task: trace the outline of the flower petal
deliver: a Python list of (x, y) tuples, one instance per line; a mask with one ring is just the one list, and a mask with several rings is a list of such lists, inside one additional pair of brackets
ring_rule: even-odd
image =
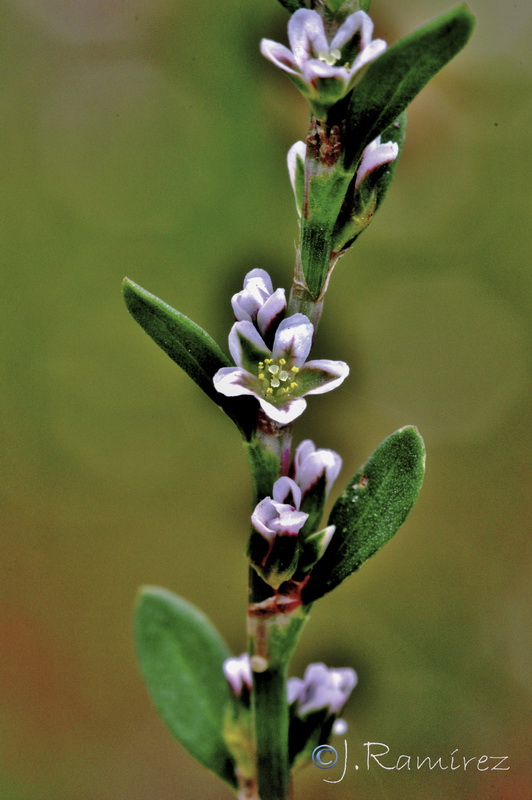
[(279, 535), (286, 535), (290, 536), (298, 534), (308, 518), (308, 513), (298, 511), (291, 508), (289, 511), (284, 511), (279, 514), (278, 520), (274, 521), (274, 528)]
[(371, 42), (357, 57), (352, 64), (349, 73), (348, 91), (354, 86), (354, 85), (358, 72), (369, 63), (373, 61), (387, 49), (387, 45), (385, 41), (380, 39), (376, 39)]
[(244, 395), (253, 395), (258, 397), (257, 389), (259, 386), (257, 379), (247, 371), (239, 367), (225, 367), (218, 370), (213, 377), (213, 382), (216, 390), (222, 394), (229, 397), (234, 397)]
[(322, 18), (316, 11), (305, 9), (298, 9), (291, 17), (288, 24), (288, 36), (291, 49), (297, 63), (301, 66), (310, 57), (317, 54), (322, 51), (328, 51), (328, 42), (326, 37)]
[(257, 313), (257, 325), (262, 335), (266, 336), (271, 327), (285, 311), (287, 305), (285, 293), (284, 289), (280, 288), (273, 292), (270, 296), (264, 303)]
[(283, 357), (287, 360), (289, 367), (294, 366), (301, 367), (304, 363), (310, 351), (314, 330), (312, 324), (305, 315), (299, 313), (284, 319), (279, 326), (275, 335), (272, 354), (275, 361)]
[[(283, 476), (274, 483), (273, 490), (273, 497), (276, 502), (283, 503), (290, 503), (297, 509), (299, 509), (301, 502), (301, 489), (294, 480), (286, 476)], [(291, 503), (292, 498), (294, 502)]]
[(304, 162), (306, 157), (306, 145), (304, 141), (296, 141), (289, 150), (287, 156), (287, 166), (292, 187), (295, 194), (296, 190), (296, 170), (298, 157)]
[(292, 422), (304, 412), (307, 404), (303, 397), (295, 397), (291, 398), (284, 404), (276, 406), (270, 403), (261, 397), (258, 397), (259, 402), (262, 409), (269, 418), (281, 425), (286, 425)]
[(281, 44), (268, 39), (262, 39), (260, 43), (260, 50), (261, 54), (270, 60), (276, 66), (291, 74), (296, 75), (300, 75), (300, 68), (293, 54), (288, 48)]
[(335, 452), (328, 449), (316, 449), (309, 439), (300, 444), (296, 451), (294, 459), (295, 473), (294, 478), (301, 489), (303, 496), (325, 473), (326, 491), (328, 493), (339, 473), (342, 465), (342, 458)]
[(293, 677), (289, 677), (286, 684), (287, 697), (287, 701), (290, 706), (299, 696), (304, 686), (304, 681), (301, 679)]
[(252, 291), (252, 287), (257, 284), (259, 292), (266, 297), (273, 293), (273, 286), (271, 278), (266, 270), (259, 268), (255, 268), (247, 273), (244, 279), (244, 290)]
[(252, 676), (249, 655), (245, 653), (238, 657), (232, 657), (225, 660), (223, 664), (223, 671), (226, 679), (235, 695), (240, 698), (244, 684), (250, 692), (252, 688)]
[(243, 289), (232, 297), (231, 303), (237, 321), (255, 321), (258, 312), (272, 294), (273, 289), (270, 277), (266, 271), (261, 269), (254, 269), (245, 276)]
[(362, 181), (373, 171), (381, 166), (394, 161), (397, 157), (399, 152), (399, 148), (397, 143), (391, 141), (381, 144), (379, 136), (364, 149), (360, 163), (356, 174), (355, 189), (359, 186)]
[(349, 374), (349, 367), (344, 361), (335, 361), (323, 359), (307, 362), (297, 375), (298, 390), (301, 395), (312, 394), (318, 394), (328, 392), (340, 385)]
[(373, 29), (373, 22), (366, 12), (359, 10), (348, 16), (336, 33), (329, 46), (330, 50), (336, 49), (340, 50), (353, 38), (356, 33), (360, 31), (359, 50), (362, 50), (371, 40)]
[(229, 349), (232, 357), (236, 364), (246, 370), (255, 370), (259, 361), (270, 356), (270, 352), (256, 328), (250, 321), (244, 320), (236, 322), (232, 327), (228, 339)]
[(251, 516), (251, 522), (256, 531), (263, 535), (268, 541), (273, 540), (276, 534), (272, 524), (278, 517), (280, 512), (269, 496), (261, 500), (256, 506)]

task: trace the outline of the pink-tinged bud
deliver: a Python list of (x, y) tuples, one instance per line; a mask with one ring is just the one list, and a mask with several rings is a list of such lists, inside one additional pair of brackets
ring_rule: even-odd
[(233, 657), (226, 660), (223, 665), (224, 674), (227, 681), (235, 696), (240, 697), (245, 686), (250, 693), (252, 688), (252, 679), (251, 668), (248, 654), (244, 653), (239, 657)]
[(325, 496), (327, 496), (342, 467), (342, 458), (335, 452), (328, 449), (317, 449), (312, 440), (305, 440), (300, 443), (295, 452), (293, 464), (294, 479), (301, 490), (303, 498), (321, 478), (325, 476)]
[(391, 141), (381, 144), (379, 136), (374, 140), (364, 149), (359, 166), (357, 170), (355, 182), (355, 189), (357, 189), (360, 185), (372, 172), (378, 168), (394, 161), (397, 157), (399, 152), (399, 148), (397, 143)]
[(305, 170), (306, 144), (302, 141), (298, 141), (289, 150), (287, 156), (287, 166), (292, 187), (296, 201), (296, 205), (299, 216), (302, 216), (305, 187)]
[(274, 292), (271, 278), (265, 270), (259, 269), (254, 269), (245, 276), (243, 289), (232, 297), (231, 304), (237, 321), (247, 321), (253, 323), (264, 337), (275, 323), (279, 323), (286, 309), (286, 303), (285, 290), (280, 288)]

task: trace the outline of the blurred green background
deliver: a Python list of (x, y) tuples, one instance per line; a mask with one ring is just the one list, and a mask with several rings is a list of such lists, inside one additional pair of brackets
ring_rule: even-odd
[[(285, 164), (286, 151), (306, 130), (306, 106), (288, 80), (258, 53), (261, 36), (286, 41), (287, 13), (273, 0), (1, 0), (1, 360), (0, 793), (4, 800), (228, 800), (230, 793), (174, 742), (153, 710), (139, 676), (132, 645), (131, 620), (135, 592), (141, 583), (161, 584), (187, 597), (209, 615), (237, 654), (243, 650), (246, 569), (243, 555), (251, 497), (247, 465), (236, 429), (136, 326), (121, 303), (120, 282), (126, 274), (207, 328), (224, 345), (232, 318), (229, 300), (249, 268), (269, 269), (276, 285), (289, 285), (297, 225)], [(343, 455), (342, 486), (384, 437), (403, 424), (418, 424), (426, 440), (429, 466), (421, 499), (400, 534), (355, 576), (317, 605), (292, 669), (300, 675), (309, 660), (356, 667), (360, 681), (348, 708), (349, 773), (337, 786), (322, 781), (341, 777), (309, 767), (297, 780), (298, 799), (521, 800), (528, 797), (526, 736), (530, 710), (530, 551), (527, 533), (527, 321), (530, 287), (529, 178), (531, 6), (525, 1), (471, 0), (479, 22), (471, 44), (417, 99), (411, 109), (406, 150), (383, 210), (334, 274), (315, 356), (346, 359), (353, 371), (341, 390), (312, 400), (296, 433)], [(393, 755), (509, 756), (510, 771), (365, 771), (362, 743), (385, 742)], [(373, 0), (376, 35), (392, 42), (448, 7), (443, 0)]]

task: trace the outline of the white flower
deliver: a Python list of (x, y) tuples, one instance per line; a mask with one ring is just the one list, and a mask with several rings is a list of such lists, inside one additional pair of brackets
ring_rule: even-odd
[(298, 534), (308, 517), (306, 513), (299, 511), (301, 500), (301, 491), (295, 482), (287, 477), (282, 477), (275, 482), (272, 493), (274, 498), (266, 497), (258, 503), (251, 517), (252, 525), (271, 544), (277, 535), (289, 536)]
[(267, 346), (254, 325), (248, 321), (241, 321), (234, 324), (229, 335), (229, 349), (237, 367), (223, 367), (212, 377), (216, 390), (229, 397), (244, 395), (256, 396), (263, 410), (269, 418), (281, 425), (289, 424), (304, 412), (306, 405), (303, 395), (328, 392), (342, 383), (349, 373), (349, 366), (343, 361), (322, 360), (306, 361), (312, 344), (313, 326), (304, 314), (295, 314), (283, 320), (277, 329), (271, 351)]
[(351, 668), (331, 669), (327, 668), (322, 662), (309, 665), (306, 669), (304, 679), (290, 678), (287, 683), (288, 704), (296, 703), (297, 715), (303, 717), (320, 710), (325, 710), (328, 715), (338, 714), (344, 706), (357, 682), (357, 675)]
[(260, 47), (263, 55), (285, 71), (302, 92), (317, 106), (318, 111), (326, 110), (351, 90), (361, 69), (380, 55), (386, 48), (386, 43), (381, 39), (372, 40), (373, 22), (364, 11), (357, 11), (347, 17), (330, 42), (326, 35), (322, 18), (315, 10), (299, 9), (291, 17), (288, 24), (288, 37), (291, 49), (268, 39), (262, 39)]

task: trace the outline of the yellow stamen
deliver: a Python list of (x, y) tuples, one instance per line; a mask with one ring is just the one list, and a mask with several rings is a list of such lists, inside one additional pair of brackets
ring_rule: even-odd
[(284, 358), (280, 358), (279, 360), (279, 364), (282, 366), (284, 366), (286, 364), (286, 360)]
[(290, 389), (293, 389), (298, 387), (298, 383), (296, 382), (291, 382), (290, 385)]
[(258, 374), (258, 379), (261, 380), (265, 380), (265, 376), (262, 372)]
[(297, 374), (299, 372), (299, 368), (295, 366), (292, 366), (291, 368), (291, 372), (294, 372), (292, 373)]
[(270, 387), (269, 386), (266, 390), (266, 394), (270, 395), (273, 394), (273, 389)]

